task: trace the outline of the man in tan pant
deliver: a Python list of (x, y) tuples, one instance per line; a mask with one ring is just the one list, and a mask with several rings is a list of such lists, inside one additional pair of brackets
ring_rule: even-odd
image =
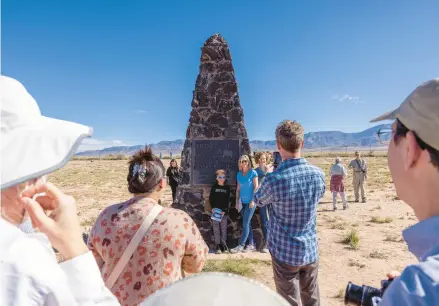
[(361, 158), (360, 154), (357, 150), (355, 153), (356, 158), (350, 162), (349, 167), (353, 169), (353, 183), (355, 198), (355, 202), (359, 202), (359, 191), (361, 188), (361, 194), (362, 202), (364, 203), (366, 202), (365, 187), (365, 183), (367, 179), (367, 164), (365, 160)]

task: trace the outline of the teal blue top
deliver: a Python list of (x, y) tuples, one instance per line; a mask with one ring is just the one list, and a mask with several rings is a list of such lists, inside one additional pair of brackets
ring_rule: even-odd
[(251, 169), (252, 170), (249, 170), (245, 176), (243, 176), (241, 171), (238, 172), (237, 177), (237, 182), (239, 183), (240, 189), (240, 197), (243, 204), (248, 204), (252, 201), (253, 197), (254, 187), (253, 179), (258, 176), (257, 172), (255, 170)]

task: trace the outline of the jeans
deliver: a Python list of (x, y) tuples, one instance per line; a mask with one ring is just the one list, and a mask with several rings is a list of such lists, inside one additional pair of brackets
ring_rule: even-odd
[(267, 205), (259, 208), (261, 209), (259, 210), (260, 214), (261, 222), (261, 226), (265, 242), (266, 244), (267, 242), (267, 234), (269, 215), (269, 206)]
[(255, 211), (256, 207), (256, 205), (252, 208), (249, 207), (249, 204), (245, 204), (243, 203), (242, 207), (242, 211), (243, 229), (240, 241), (240, 246), (245, 246), (245, 244), (248, 238), (249, 245), (254, 245), (253, 231), (251, 225), (251, 220)]
[(221, 243), (221, 239), (224, 241), (222, 241), (225, 245), (227, 241), (227, 217), (225, 214), (222, 218), (221, 222), (215, 221), (217, 220), (212, 220), (213, 229), (214, 235), (214, 240), (216, 245), (220, 245)]

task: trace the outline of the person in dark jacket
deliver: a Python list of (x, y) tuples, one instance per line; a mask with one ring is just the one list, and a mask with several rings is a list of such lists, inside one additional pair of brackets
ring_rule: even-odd
[(210, 203), (212, 210), (212, 223), (216, 248), (216, 253), (220, 254), (224, 251), (229, 250), (226, 244), (227, 236), (227, 215), (229, 211), (230, 191), (230, 187), (225, 184), (226, 178), (226, 174), (225, 170), (216, 170), (216, 178), (217, 182), (212, 186), (209, 198)]
[(170, 167), (168, 167), (166, 174), (168, 178), (169, 182), (169, 186), (171, 187), (172, 193), (172, 197), (174, 203), (176, 195), (176, 190), (177, 188), (180, 176), (180, 169), (179, 169), (177, 161), (173, 158), (170, 163)]

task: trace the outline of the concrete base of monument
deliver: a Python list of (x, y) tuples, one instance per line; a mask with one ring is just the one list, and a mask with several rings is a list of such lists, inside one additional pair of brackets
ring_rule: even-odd
[[(215, 247), (211, 219), (211, 210), (208, 197), (211, 188), (203, 187), (178, 186), (177, 190), (176, 199), (172, 206), (173, 208), (185, 211), (194, 221), (199, 229), (202, 236), (211, 251), (215, 251)], [(227, 244), (229, 248), (233, 248), (237, 246), (242, 232), (242, 216), (235, 208), (231, 208), (230, 212), (227, 216), (228, 219)], [(263, 246), (263, 236), (260, 224), (260, 219), (258, 209), (252, 219), (253, 234), (257, 249), (261, 249)], [(234, 207), (235, 198), (231, 196), (230, 207)], [(232, 194), (235, 194), (235, 190), (232, 190)]]

